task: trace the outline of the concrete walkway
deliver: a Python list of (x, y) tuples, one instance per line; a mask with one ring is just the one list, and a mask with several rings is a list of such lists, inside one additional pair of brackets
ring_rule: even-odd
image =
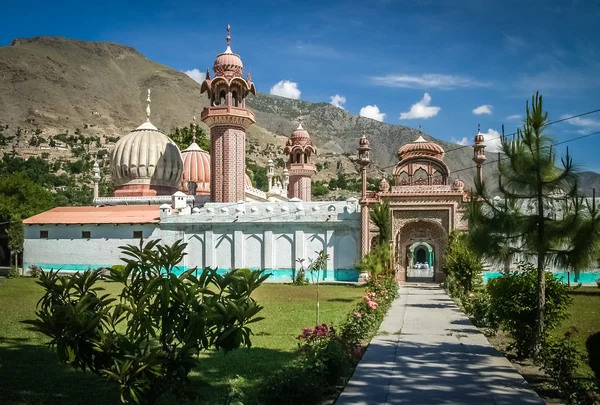
[(503, 355), (490, 346), (487, 340), (442, 290), (434, 284), (418, 283), (407, 283), (400, 288), (400, 298), (395, 301), (383, 322), (378, 335), (371, 342), (353, 377), (337, 401), (335, 405), (366, 404), (414, 404), (418, 405), (441, 404), (491, 404), (500, 405), (545, 404)]

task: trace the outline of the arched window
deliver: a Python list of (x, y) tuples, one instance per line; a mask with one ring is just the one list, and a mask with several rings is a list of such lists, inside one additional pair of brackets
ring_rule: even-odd
[(238, 105), (238, 92), (235, 90), (233, 90), (232, 93), (232, 105), (237, 107)]
[(220, 92), (219, 99), (219, 105), (226, 105), (226, 94), (225, 90), (221, 90)]
[(308, 155), (305, 151), (304, 156), (304, 163), (308, 163)]
[(296, 157), (296, 163), (301, 163), (301, 159), (300, 155), (301, 156), (300, 152), (297, 152)]

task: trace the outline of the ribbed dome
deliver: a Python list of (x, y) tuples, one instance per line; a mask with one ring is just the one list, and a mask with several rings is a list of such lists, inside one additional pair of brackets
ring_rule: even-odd
[(242, 77), (243, 69), (243, 64), (239, 55), (233, 53), (230, 46), (230, 42), (231, 38), (230, 33), (230, 25), (227, 28), (227, 47), (225, 51), (217, 56), (213, 66), (213, 70), (216, 76), (231, 77)]
[(177, 188), (181, 179), (183, 170), (183, 163), (180, 151), (174, 142), (168, 137), (160, 132), (148, 121), (127, 135), (118, 140), (111, 154), (111, 171), (115, 186), (134, 185), (148, 185), (162, 187), (172, 187)]
[(433, 142), (427, 141), (420, 135), (418, 139), (410, 143), (406, 144), (399, 148), (397, 153), (400, 160), (404, 158), (415, 156), (433, 156), (441, 159), (444, 155), (444, 149), (439, 145)]
[(183, 176), (180, 189), (188, 191), (188, 182), (192, 181), (197, 183), (196, 194), (210, 194), (210, 154), (202, 149), (194, 142), (186, 149), (182, 152), (183, 164)]
[(300, 124), (292, 133), (285, 146), (284, 151), (285, 154), (289, 154), (293, 150), (295, 150), (299, 147), (302, 151), (307, 150), (312, 153), (316, 153), (316, 149), (311, 141), (309, 133)]

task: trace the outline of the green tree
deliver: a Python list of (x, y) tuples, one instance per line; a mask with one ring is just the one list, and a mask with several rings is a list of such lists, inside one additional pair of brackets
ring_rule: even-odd
[(109, 281), (122, 285), (122, 289), (117, 298), (101, 293), (99, 270), (80, 272), (65, 279), (55, 272), (42, 273), (38, 282), (44, 289), (44, 294), (38, 303), (36, 318), (25, 322), (49, 337), (60, 361), (82, 370), (87, 370), (119, 386), (122, 403), (156, 404), (161, 396), (167, 393), (191, 395), (189, 373), (200, 360), (199, 352), (213, 347), (227, 352), (243, 345), (251, 347), (251, 323), (261, 320), (257, 315), (263, 309), (250, 295), (268, 276), (258, 272), (242, 272), (234, 271), (222, 276), (210, 268), (199, 271), (193, 268), (176, 275), (177, 265), (182, 261), (186, 245), (176, 241), (172, 246), (158, 244), (160, 240), (152, 240), (145, 245), (121, 247), (127, 267), (110, 269)]
[(523, 128), (518, 130), (515, 138), (510, 140), (502, 136), (502, 151), (506, 157), (498, 158), (499, 184), (500, 198), (492, 199), (483, 182), (476, 182), (476, 198), (472, 199), (469, 210), (469, 231), (471, 246), (493, 262), (509, 264), (517, 254), (526, 260), (530, 259), (535, 262), (537, 273), (537, 305), (534, 331), (531, 337), (531, 355), (537, 357), (544, 334), (545, 290), (545, 268), (550, 263), (578, 268), (598, 256), (598, 238), (600, 227), (600, 219), (595, 204), (585, 204), (578, 194), (575, 167), (568, 151), (558, 167), (551, 137), (545, 134), (548, 114), (543, 109), (541, 95), (536, 94), (526, 106), (526, 118)]
[(467, 235), (458, 231), (453, 231), (450, 236), (447, 252), (444, 257), (444, 262), (443, 269), (447, 277), (447, 282), (451, 281), (457, 283), (464, 288), (466, 292), (470, 292), (474, 290), (482, 284), (482, 275), (483, 267), (481, 257), (474, 252), (468, 244)]
[(312, 196), (314, 197), (318, 197), (326, 195), (330, 192), (329, 191), (327, 187), (325, 187), (322, 181), (317, 181), (312, 183)]
[(177, 127), (168, 135), (177, 145), (181, 151), (185, 150), (192, 142), (194, 125), (196, 128), (196, 142), (200, 148), (206, 151), (210, 151), (210, 141), (203, 130), (196, 123), (191, 123), (189, 127), (185, 127), (181, 128)]
[(379, 244), (388, 244), (391, 242), (392, 234), (392, 224), (391, 211), (388, 203), (385, 202), (375, 205), (373, 209), (371, 210), (370, 217), (373, 222), (379, 229)]

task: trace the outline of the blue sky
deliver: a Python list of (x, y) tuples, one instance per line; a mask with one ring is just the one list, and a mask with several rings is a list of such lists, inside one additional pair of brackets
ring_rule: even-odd
[[(389, 123), (417, 127), (438, 138), (450, 141), (471, 141), (480, 122), (483, 131), (493, 135), (505, 124), (506, 132), (514, 132), (524, 114), (526, 101), (537, 89), (542, 92), (551, 120), (600, 108), (600, 1), (542, 0), (477, 1), (473, 0), (289, 1), (282, 0), (233, 2), (179, 1), (105, 1), (100, 2), (10, 2), (2, 6), (4, 17), (0, 29), (0, 44), (8, 45), (13, 38), (43, 35), (57, 35), (86, 40), (112, 41), (132, 46), (151, 59), (182, 71), (210, 68), (216, 55), (225, 49), (226, 24), (232, 25), (232, 49), (241, 56), (260, 92), (276, 92), (314, 102), (330, 102), (332, 97), (346, 101), (340, 106), (354, 114), (362, 113)], [(549, 127), (548, 131), (560, 142), (600, 130), (600, 112)], [(600, 163), (595, 156), (600, 143), (600, 135), (567, 143), (584, 169), (600, 171)]]

